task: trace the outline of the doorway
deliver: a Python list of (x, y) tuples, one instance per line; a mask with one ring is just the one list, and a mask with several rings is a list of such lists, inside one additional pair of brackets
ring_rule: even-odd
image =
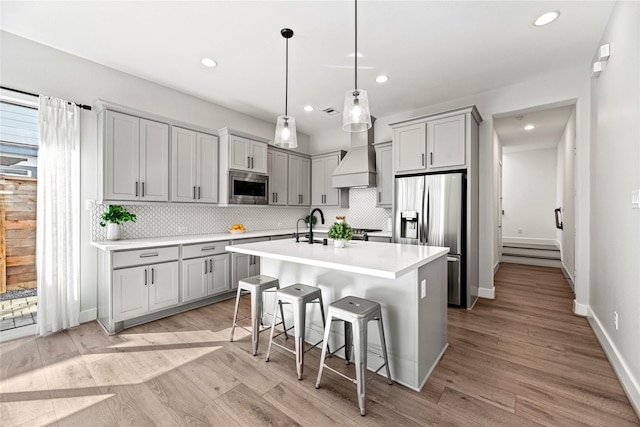
[[(499, 233), (498, 239), (500, 262), (547, 266), (562, 268), (572, 285), (575, 272), (575, 127), (575, 103), (565, 103), (564, 105), (544, 106), (501, 114), (494, 117), (494, 127), (500, 150), (498, 193), (496, 197), (499, 208), (497, 221)], [(556, 210), (563, 223), (556, 222)]]

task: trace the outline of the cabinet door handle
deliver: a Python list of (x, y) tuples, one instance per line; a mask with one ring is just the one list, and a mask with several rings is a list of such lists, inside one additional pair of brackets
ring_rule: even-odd
[(381, 191), (379, 191), (378, 194), (378, 202), (381, 202)]
[(207, 272), (207, 261), (205, 258), (204, 263), (204, 273), (206, 276)]
[(195, 201), (196, 197), (196, 186), (193, 186), (193, 198)]
[(141, 190), (142, 188), (141, 195), (143, 198), (145, 195), (145, 182), (142, 182), (141, 185)]
[(251, 157), (247, 156), (247, 168), (250, 168), (250, 158)]
[(421, 155), (421, 165), (424, 166), (425, 166), (425, 155), (423, 152)]
[(152, 252), (154, 253), (150, 253), (140, 254), (139, 257), (142, 258), (154, 257), (159, 256), (159, 253), (157, 252)]
[(430, 152), (430, 165), (433, 165), (433, 152)]
[(212, 259), (209, 259), (209, 272), (212, 273)]
[(254, 169), (254, 157), (251, 157), (251, 169)]
[(151, 280), (151, 284), (154, 284), (155, 282), (155, 268), (152, 268), (151, 270), (152, 276)]
[(201, 199), (201, 188), (202, 187), (198, 186), (198, 199)]
[(148, 271), (146, 268), (144, 271), (144, 285), (147, 286), (148, 276)]
[(135, 183), (135, 197), (138, 197), (139, 195), (139, 190), (138, 192), (139, 184), (137, 180)]

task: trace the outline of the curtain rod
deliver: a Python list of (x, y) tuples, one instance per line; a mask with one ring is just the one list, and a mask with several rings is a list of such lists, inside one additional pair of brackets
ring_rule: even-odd
[[(39, 97), (39, 95), (34, 93), (24, 91), (11, 88), (4, 86), (0, 86), (0, 89), (10, 90), (11, 91), (26, 95), (32, 96)], [(81, 104), (75, 103), (79, 108), (90, 111), (92, 110), (92, 107), (88, 105)]]

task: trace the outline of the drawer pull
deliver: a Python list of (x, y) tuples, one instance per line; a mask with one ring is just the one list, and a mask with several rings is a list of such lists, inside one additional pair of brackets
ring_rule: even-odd
[(157, 252), (153, 253), (150, 253), (142, 254), (141, 253), (139, 257), (142, 258), (154, 257), (159, 256), (159, 253)]
[(216, 246), (207, 246), (209, 247), (205, 247), (201, 248), (201, 251), (206, 251), (215, 250), (216, 248)]

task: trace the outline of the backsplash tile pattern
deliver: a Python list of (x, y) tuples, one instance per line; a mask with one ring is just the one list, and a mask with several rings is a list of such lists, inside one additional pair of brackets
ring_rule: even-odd
[(376, 188), (355, 188), (349, 190), (349, 208), (330, 208), (322, 209), (325, 217), (326, 224), (331, 224), (335, 221), (335, 216), (345, 216), (347, 223), (355, 227), (386, 230), (387, 221), (392, 215), (392, 209), (388, 208), (377, 208), (376, 205), (378, 193)]
[[(169, 204), (129, 205), (122, 204), (124, 208), (137, 216), (136, 222), (128, 222), (122, 224), (123, 239), (130, 239), (184, 235), (193, 235), (224, 232), (235, 223), (243, 223), (246, 229), (254, 231), (274, 229), (289, 229), (294, 228), (297, 219), (308, 214), (308, 209), (293, 208), (245, 206), (229, 207), (218, 207), (201, 205)], [(101, 215), (106, 211), (108, 205), (95, 205), (92, 214), (92, 241), (106, 240), (106, 228), (99, 225)]]
[[(247, 230), (294, 229), (297, 219), (305, 216), (310, 212), (307, 208), (252, 206), (219, 207), (202, 205), (168, 204), (130, 205), (123, 204), (124, 208), (137, 216), (136, 223), (130, 222), (122, 224), (123, 239), (130, 239), (184, 235), (193, 235), (224, 232), (235, 223), (243, 223)], [(327, 226), (332, 224), (337, 215), (347, 216), (347, 222), (353, 226), (386, 230), (386, 219), (391, 216), (391, 209), (375, 208), (377, 193), (375, 188), (350, 190), (350, 209), (334, 208), (323, 208)], [(108, 205), (95, 205), (92, 211), (92, 241), (106, 240), (106, 229), (99, 225), (101, 216), (106, 210)]]

